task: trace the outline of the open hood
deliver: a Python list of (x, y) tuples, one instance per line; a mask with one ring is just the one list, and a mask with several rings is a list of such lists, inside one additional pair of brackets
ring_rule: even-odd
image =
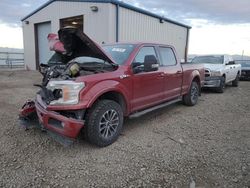
[(113, 65), (117, 66), (117, 65), (112, 59), (112, 58), (108, 56), (99, 45), (92, 40), (85, 34), (78, 29), (73, 27), (66, 27), (58, 31), (58, 35), (54, 34), (50, 34), (48, 35), (48, 39), (50, 47), (50, 50), (52, 50), (62, 54), (67, 57), (68, 60), (71, 60), (77, 57), (84, 56), (86, 56), (103, 59)]

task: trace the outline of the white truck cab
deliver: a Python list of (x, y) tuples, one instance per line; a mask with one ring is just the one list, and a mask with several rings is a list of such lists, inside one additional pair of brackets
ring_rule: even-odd
[(232, 85), (236, 87), (238, 86), (239, 78), (241, 74), (241, 66), (240, 64), (236, 64), (231, 55), (206, 55), (204, 56), (197, 56), (193, 58), (192, 63), (200, 63), (204, 64), (205, 70), (205, 80), (203, 88), (204, 87), (215, 88), (217, 92), (222, 93), (223, 93), (225, 88), (226, 84), (231, 83), (232, 83)]

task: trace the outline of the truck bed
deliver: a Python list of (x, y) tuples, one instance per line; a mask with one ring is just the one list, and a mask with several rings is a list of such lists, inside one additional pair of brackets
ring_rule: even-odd
[(205, 77), (205, 73), (204, 66), (203, 64), (194, 64), (185, 62), (181, 64), (183, 69), (183, 83), (182, 92), (183, 94), (187, 92), (190, 85), (190, 84), (192, 77), (189, 76), (195, 71), (199, 72), (201, 84), (201, 86), (203, 85)]

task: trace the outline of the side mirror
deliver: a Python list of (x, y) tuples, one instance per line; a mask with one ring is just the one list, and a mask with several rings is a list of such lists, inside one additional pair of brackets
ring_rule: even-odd
[(144, 64), (143, 63), (133, 62), (132, 65), (133, 73), (136, 74), (144, 71)]
[(146, 57), (145, 55), (144, 62), (144, 71), (146, 72), (157, 71), (159, 67), (159, 65), (155, 56), (153, 55), (147, 55)]
[(235, 61), (230, 61), (225, 65), (234, 65), (235, 63)]

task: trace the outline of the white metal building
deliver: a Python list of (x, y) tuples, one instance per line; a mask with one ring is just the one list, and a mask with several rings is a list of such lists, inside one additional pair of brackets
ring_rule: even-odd
[(146, 11), (116, 0), (51, 0), (22, 19), (24, 44), (24, 56), (26, 67), (26, 69), (33, 70), (38, 68), (39, 63), (46, 63), (52, 52), (49, 51), (47, 40), (48, 33), (56, 33), (62, 27), (70, 25), (73, 25), (79, 28), (94, 40), (101, 44), (103, 42), (107, 43), (122, 42), (126, 41), (135, 42), (141, 41), (146, 42), (153, 42), (173, 45), (176, 49), (180, 59), (186, 59), (187, 55), (189, 32), (190, 27), (188, 26)]

